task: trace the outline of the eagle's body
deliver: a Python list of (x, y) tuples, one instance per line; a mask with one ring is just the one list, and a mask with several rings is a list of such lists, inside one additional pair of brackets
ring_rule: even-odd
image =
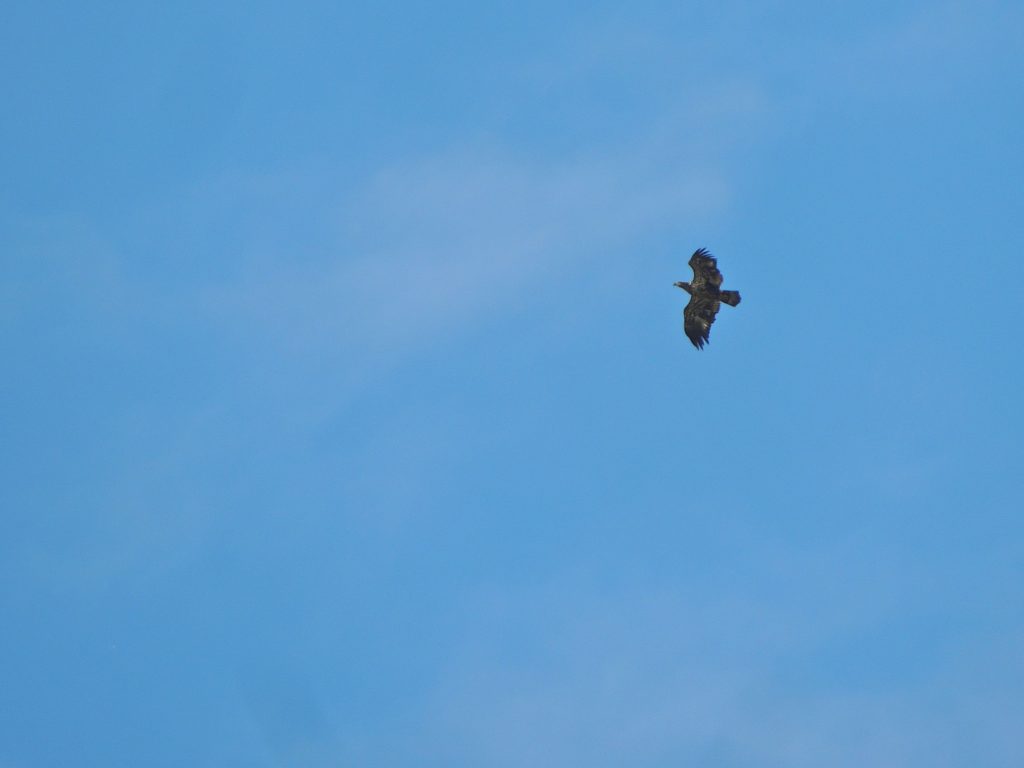
[(705, 343), (709, 343), (710, 329), (722, 302), (734, 307), (740, 303), (739, 291), (721, 290), (723, 278), (717, 267), (717, 261), (703, 248), (699, 248), (688, 262), (694, 273), (692, 283), (676, 282), (674, 285), (686, 291), (691, 298), (684, 310), (684, 332), (697, 349), (702, 349)]

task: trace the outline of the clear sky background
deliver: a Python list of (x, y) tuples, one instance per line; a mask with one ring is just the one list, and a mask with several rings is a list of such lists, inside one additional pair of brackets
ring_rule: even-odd
[[(367, 766), (398, 767), (1017, 768), (1024, 763), (1024, 501), (1021, 311), (1024, 276), (1024, 7), (1018, 2), (298, 2), (63, 3), (14, 0), (0, 22), (0, 340), (3, 355), (0, 505), (0, 767)], [(722, 310), (707, 350), (695, 351), (680, 328), (689, 253), (710, 248), (743, 305)]]

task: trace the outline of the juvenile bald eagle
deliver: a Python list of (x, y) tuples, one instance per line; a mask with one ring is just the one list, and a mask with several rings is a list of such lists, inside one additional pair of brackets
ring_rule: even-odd
[(705, 343), (709, 343), (709, 332), (722, 302), (734, 307), (740, 303), (740, 295), (738, 291), (720, 289), (723, 278), (717, 267), (717, 261), (704, 248), (700, 248), (690, 257), (689, 264), (694, 273), (692, 283), (678, 282), (673, 284), (686, 291), (692, 297), (683, 312), (684, 322), (684, 332), (696, 348), (702, 349)]

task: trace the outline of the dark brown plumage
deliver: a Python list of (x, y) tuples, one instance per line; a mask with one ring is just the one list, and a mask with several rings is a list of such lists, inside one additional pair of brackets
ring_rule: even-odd
[(709, 333), (722, 302), (735, 307), (740, 303), (740, 295), (738, 291), (720, 290), (723, 278), (717, 267), (717, 261), (704, 248), (700, 248), (690, 257), (689, 264), (693, 271), (693, 283), (677, 282), (673, 284), (686, 291), (692, 297), (683, 312), (684, 322), (684, 332), (696, 348), (702, 349), (705, 343), (709, 343)]

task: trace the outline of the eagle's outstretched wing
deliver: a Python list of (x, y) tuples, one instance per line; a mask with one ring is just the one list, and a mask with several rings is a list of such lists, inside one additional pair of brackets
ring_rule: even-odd
[(688, 262), (693, 271), (694, 275), (691, 285), (696, 292), (708, 285), (718, 289), (721, 285), (723, 278), (717, 267), (717, 261), (706, 249), (700, 248), (693, 254)]
[(684, 332), (696, 348), (702, 349), (705, 343), (709, 343), (709, 335), (711, 327), (720, 308), (720, 302), (716, 299), (696, 295), (692, 295), (683, 313), (684, 321)]

